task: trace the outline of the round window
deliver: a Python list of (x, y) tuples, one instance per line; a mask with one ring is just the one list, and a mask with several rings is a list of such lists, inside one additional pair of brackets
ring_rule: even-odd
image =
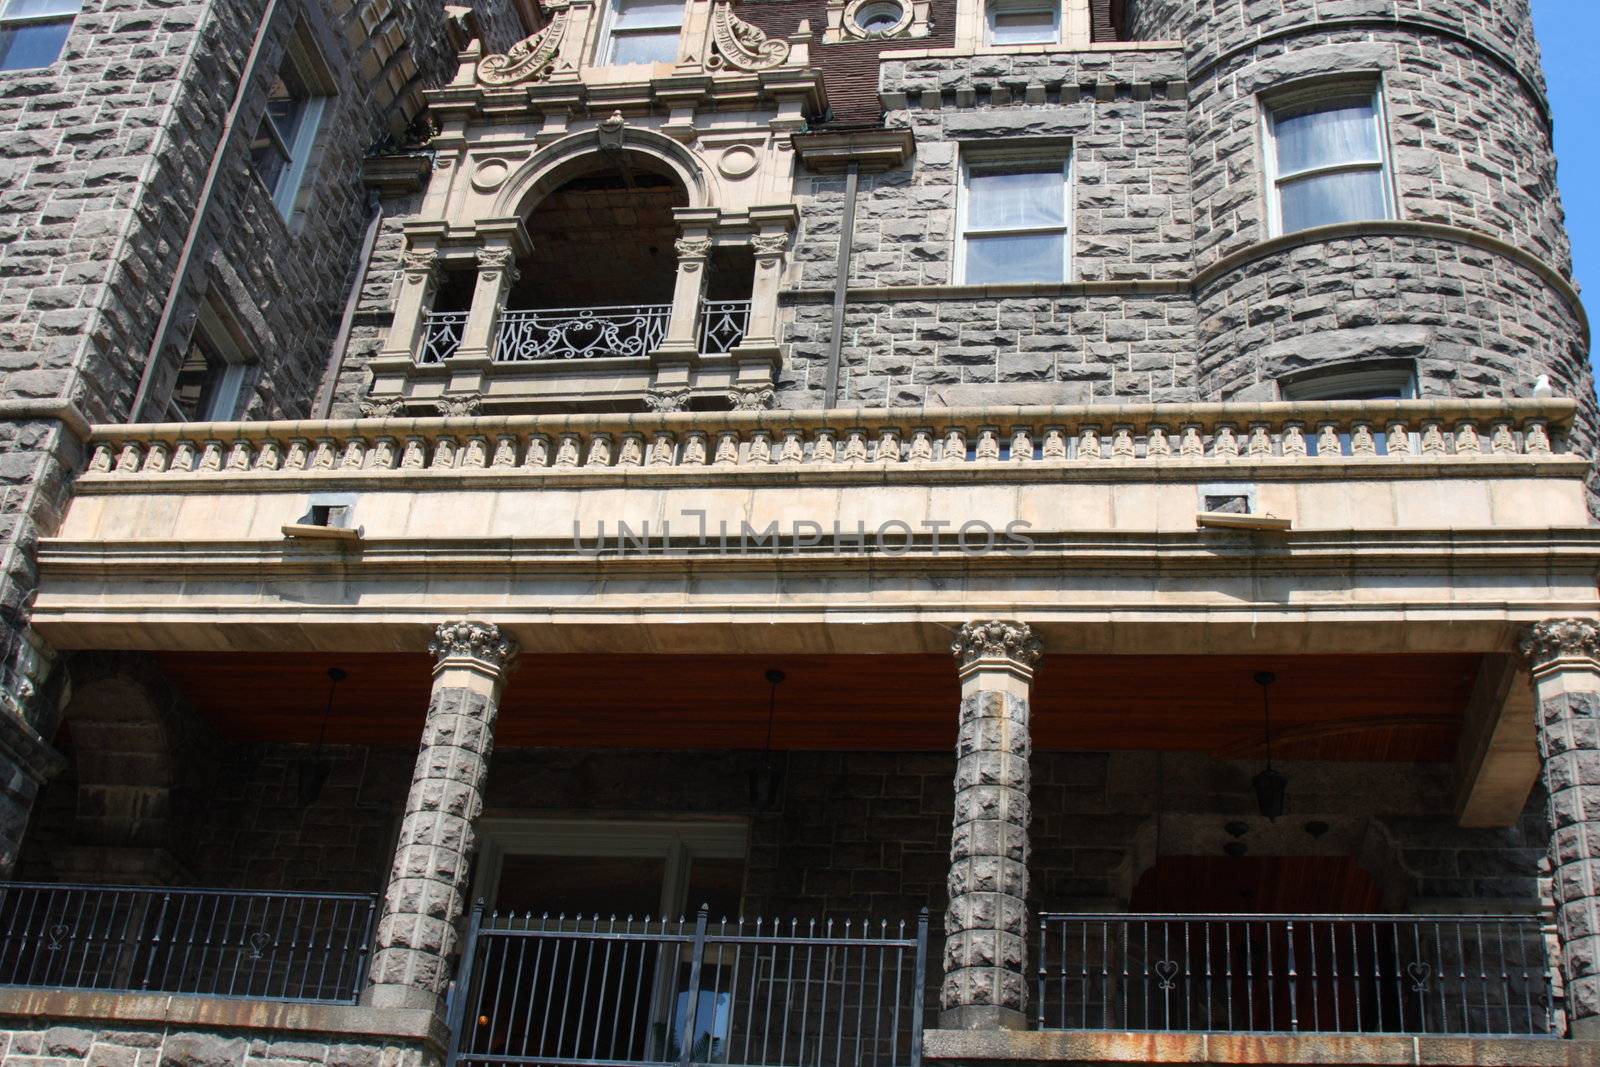
[(905, 18), (906, 10), (898, 0), (872, 0), (857, 7), (853, 15), (852, 21), (859, 32), (867, 36), (882, 36), (890, 34), (898, 30)]

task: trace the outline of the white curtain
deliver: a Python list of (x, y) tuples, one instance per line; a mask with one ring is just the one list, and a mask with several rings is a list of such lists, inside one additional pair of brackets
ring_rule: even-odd
[(1057, 167), (1050, 170), (970, 174), (968, 181), (968, 210), (966, 227), (969, 231), (1038, 228), (1064, 225), (1064, 179), (1062, 170)]
[(1287, 182), (1280, 186), (1282, 226), (1285, 233), (1317, 226), (1349, 221), (1380, 219), (1387, 217), (1387, 206), (1383, 185), (1383, 175), (1380, 167), (1318, 175)]
[(1274, 122), (1279, 176), (1287, 176), (1303, 171), (1352, 162), (1376, 162), (1380, 159), (1374, 106), (1370, 101), (1278, 116)]

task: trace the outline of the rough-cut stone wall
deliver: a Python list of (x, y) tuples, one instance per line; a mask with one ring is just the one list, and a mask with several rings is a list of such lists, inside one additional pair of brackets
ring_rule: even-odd
[[(882, 64), (879, 87), (890, 107), (885, 123), (914, 131), (916, 154), (904, 166), (860, 179), (848, 284), (873, 295), (850, 301), (845, 325), (842, 398), (848, 404), (883, 405), (959, 403), (978, 397), (1009, 401), (1178, 400), (1193, 396), (1193, 318), (1187, 302), (1138, 283), (1186, 278), (1191, 235), (1181, 63), (1176, 50), (897, 60)], [(1021, 146), (1024, 139), (1072, 146), (1072, 282), (1105, 283), (1090, 291), (1074, 284), (1017, 288), (1015, 295), (936, 290), (954, 284), (957, 191), (961, 147)], [(842, 178), (802, 175), (796, 193), (802, 216), (789, 279), (801, 292), (784, 311), (790, 355), (778, 403), (794, 407), (820, 404), (832, 317), (824, 296), (835, 280), (844, 198)]]
[(359, 291), (350, 335), (335, 382), (331, 418), (355, 418), (361, 415), (360, 405), (369, 387), (368, 361), (379, 352), (391, 321), (393, 301), (406, 244), (401, 226), (419, 212), (421, 195), (386, 197), (382, 204), (383, 215), (371, 255), (356, 279)]
[(0, 1020), (0, 1063), (10, 1067), (223, 1067), (416, 1067), (439, 1062), (439, 1056), (421, 1043), (367, 1036), (324, 1034), (296, 1029), (272, 1033), (196, 1024), (159, 1026), (118, 1023), (110, 1026), (83, 1020), (24, 1019), (9, 1016)]

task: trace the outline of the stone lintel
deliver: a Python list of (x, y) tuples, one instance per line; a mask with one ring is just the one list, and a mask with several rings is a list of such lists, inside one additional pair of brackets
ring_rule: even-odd
[(1600, 1064), (1600, 1042), (1541, 1038), (1467, 1038), (1391, 1035), (1322, 1034), (1291, 1035), (1097, 1032), (1069, 1031), (958, 1030), (944, 1028), (925, 1031), (924, 1056), (927, 1063), (994, 1064), (1070, 1063), (1091, 1064), (1140, 1063), (1275, 1065), (1326, 1064), (1439, 1065), (1443, 1067), (1474, 1067), (1486, 1064), (1524, 1065), (1531, 1067), (1587, 1067)]
[(387, 1043), (420, 1043), (441, 1056), (448, 1043), (448, 1032), (432, 1010), (401, 1010), (352, 1005), (295, 1003), (252, 999), (68, 990), (0, 988), (0, 1018), (19, 1018), (35, 1026), (40, 1019), (110, 1023), (121, 1027), (144, 1025), (177, 1028), (195, 1027), (323, 1035), (341, 1038), (368, 1038)]
[(1484, 655), (1466, 711), (1464, 727), (1456, 756), (1458, 783), (1456, 811), (1459, 824), (1465, 827), (1509, 827), (1517, 821), (1538, 778), (1540, 765), (1534, 726), (1534, 695), (1529, 679), (1513, 655)]
[(994, 1005), (967, 1005), (939, 1011), (938, 1020), (940, 1030), (955, 1031), (992, 1031), (997, 1030), (1018, 1031), (1027, 1030), (1030, 1024), (1025, 1014), (1013, 1008)]

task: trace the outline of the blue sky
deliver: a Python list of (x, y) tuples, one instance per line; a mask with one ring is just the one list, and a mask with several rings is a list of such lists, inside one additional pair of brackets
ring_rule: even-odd
[(1600, 186), (1595, 177), (1600, 158), (1600, 119), (1594, 103), (1595, 42), (1600, 39), (1600, 0), (1532, 0), (1536, 33), (1541, 46), (1555, 124), (1555, 144), (1559, 165), (1558, 178), (1574, 253), (1575, 272), (1591, 316), (1596, 315), (1600, 299)]

